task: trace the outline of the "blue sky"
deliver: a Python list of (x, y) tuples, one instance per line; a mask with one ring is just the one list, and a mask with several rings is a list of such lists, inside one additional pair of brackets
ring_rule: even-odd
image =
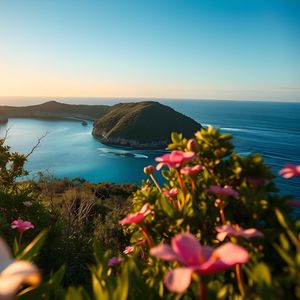
[(161, 98), (293, 100), (300, 100), (300, 1), (296, 0), (208, 0), (204, 1), (174, 0), (113, 0), (109, 1), (73, 0), (38, 0), (12, 1), (0, 0), (0, 96), (138, 97)]

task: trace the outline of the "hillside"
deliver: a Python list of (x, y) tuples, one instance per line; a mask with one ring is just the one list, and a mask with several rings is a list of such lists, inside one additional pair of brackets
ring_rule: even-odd
[(93, 135), (97, 137), (104, 143), (135, 148), (146, 149), (160, 149), (165, 148), (169, 141), (171, 133), (173, 131), (181, 133), (188, 137), (192, 137), (194, 132), (200, 129), (201, 125), (192, 119), (180, 113), (169, 107), (156, 102), (147, 101), (136, 103), (123, 103), (112, 106), (107, 113), (94, 124)]
[(97, 119), (105, 114), (108, 110), (110, 106), (102, 105), (73, 105), (61, 103), (54, 101), (50, 101), (39, 105), (35, 105), (22, 107), (4, 106), (0, 106), (0, 123), (1, 121), (1, 116), (12, 117), (38, 118), (75, 118), (93, 120)]

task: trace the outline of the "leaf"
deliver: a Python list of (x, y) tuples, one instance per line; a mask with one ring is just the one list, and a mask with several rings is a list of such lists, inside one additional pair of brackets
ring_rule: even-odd
[(102, 287), (100, 280), (97, 275), (93, 272), (92, 275), (92, 283), (94, 299), (109, 300), (109, 295), (107, 289), (106, 291), (104, 287)]
[(83, 296), (82, 296), (80, 291), (77, 289), (73, 287), (69, 287), (66, 295), (65, 300), (84, 300)]
[(173, 206), (172, 206), (167, 198), (163, 196), (161, 196), (159, 202), (160, 205), (162, 209), (168, 216), (172, 218), (175, 217), (176, 213), (176, 212)]
[(45, 241), (47, 234), (47, 229), (44, 229), (44, 230), (40, 232), (30, 244), (26, 246), (24, 250), (17, 256), (17, 259), (22, 260), (27, 260), (32, 261), (35, 255), (36, 256), (43, 245)]
[(123, 268), (122, 274), (118, 277), (117, 284), (117, 288), (115, 291), (114, 296), (114, 300), (126, 300), (128, 295), (129, 287), (129, 280), (128, 267), (126, 264)]
[(261, 262), (256, 265), (253, 272), (253, 277), (252, 279), (260, 285), (266, 284), (269, 288), (271, 285), (271, 276), (270, 271), (268, 267), (265, 263)]
[(52, 287), (56, 287), (60, 285), (63, 279), (65, 272), (66, 268), (64, 264), (63, 266), (60, 267), (59, 270), (54, 273), (51, 277), (48, 282), (48, 285), (51, 285)]

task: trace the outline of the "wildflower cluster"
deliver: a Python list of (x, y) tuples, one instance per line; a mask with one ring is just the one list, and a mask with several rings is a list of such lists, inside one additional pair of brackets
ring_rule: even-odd
[[(82, 287), (70, 287), (66, 290), (60, 288), (60, 297), (68, 299), (102, 299), (106, 300), (145, 299), (293, 299), (300, 298), (300, 222), (299, 218), (291, 218), (292, 208), (300, 204), (293, 198), (280, 196), (272, 180), (274, 176), (260, 155), (251, 155), (244, 157), (234, 152), (230, 136), (210, 127), (196, 133), (193, 139), (185, 139), (182, 135), (173, 133), (171, 143), (166, 154), (156, 158), (157, 165), (145, 166), (144, 171), (149, 177), (133, 195), (132, 202), (132, 212), (122, 217), (116, 225), (123, 229), (128, 244), (117, 252), (103, 251), (101, 245), (102, 241), (95, 242), (94, 250), (95, 264), (90, 267), (92, 275), (91, 283), (87, 290), (92, 290), (91, 295)], [(31, 299), (39, 299), (46, 296), (49, 289), (57, 290), (64, 272), (62, 268), (35, 290), (23, 292)], [(19, 231), (19, 245), (24, 231), (35, 228), (33, 224), (18, 219), (12, 222), (11, 226)], [(279, 173), (285, 178), (292, 178), (299, 175), (299, 166), (287, 165)], [(156, 172), (161, 172), (164, 178), (163, 185), (157, 179)], [(29, 250), (36, 247), (31, 245), (24, 253), (19, 255), (20, 259), (25, 258)], [(43, 235), (31, 243), (39, 246)]]

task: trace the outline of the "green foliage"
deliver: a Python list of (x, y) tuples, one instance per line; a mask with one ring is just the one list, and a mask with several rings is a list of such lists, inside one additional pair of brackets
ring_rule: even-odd
[[(62, 289), (64, 267), (52, 275), (47, 274), (41, 286), (20, 295), (26, 299), (101, 299), (105, 300), (146, 299), (267, 299), (300, 299), (300, 218), (292, 219), (287, 197), (280, 196), (272, 180), (274, 177), (260, 155), (255, 154), (244, 157), (234, 152), (230, 136), (211, 127), (199, 131), (192, 140), (185, 139), (181, 134), (172, 134), (169, 149), (184, 152), (193, 151), (195, 155), (177, 166), (164, 169), (162, 173), (165, 179), (164, 185), (160, 187), (146, 179), (138, 190), (106, 184), (94, 185), (79, 181), (48, 182), (42, 181), (25, 189), (34, 191), (33, 195), (38, 191), (44, 200), (53, 211), (57, 212), (56, 218), (60, 221), (61, 230), (56, 262), (66, 263), (65, 285), (73, 285)], [(150, 248), (161, 243), (170, 244), (171, 239), (178, 234), (185, 232), (193, 234), (202, 245), (209, 245), (216, 248), (228, 241), (243, 247), (250, 254), (248, 263), (241, 266), (205, 276), (195, 270), (190, 286), (180, 294), (171, 293), (164, 284), (164, 276), (170, 270), (182, 265), (178, 262), (167, 262), (150, 256)], [(257, 228), (264, 236), (247, 239), (241, 236), (228, 235), (223, 242), (216, 238), (216, 226), (229, 224), (246, 228)], [(18, 248), (17, 241), (15, 248), (21, 258), (30, 259), (34, 257), (44, 238), (43, 233), (34, 240), (30, 246)], [(132, 211), (138, 216), (146, 203), (150, 211), (142, 219), (122, 227), (117, 222)], [(17, 192), (2, 191), (6, 198), (19, 199), (10, 206), (2, 201), (0, 207), (6, 209), (8, 215), (14, 215), (14, 205), (21, 202)], [(212, 191), (211, 186), (223, 187), (228, 186), (236, 195), (217, 194)], [(180, 172), (186, 166), (190, 167), (201, 166), (197, 174)], [(8, 231), (10, 222), (2, 215), (0, 223), (3, 232)], [(124, 247), (130, 244), (135, 250), (129, 254), (123, 254)], [(121, 258), (120, 264), (112, 265), (110, 260), (113, 255)], [(177, 193), (171, 196), (166, 192), (176, 188)], [(124, 200), (134, 190), (130, 203)], [(46, 257), (42, 250), (41, 257)]]

